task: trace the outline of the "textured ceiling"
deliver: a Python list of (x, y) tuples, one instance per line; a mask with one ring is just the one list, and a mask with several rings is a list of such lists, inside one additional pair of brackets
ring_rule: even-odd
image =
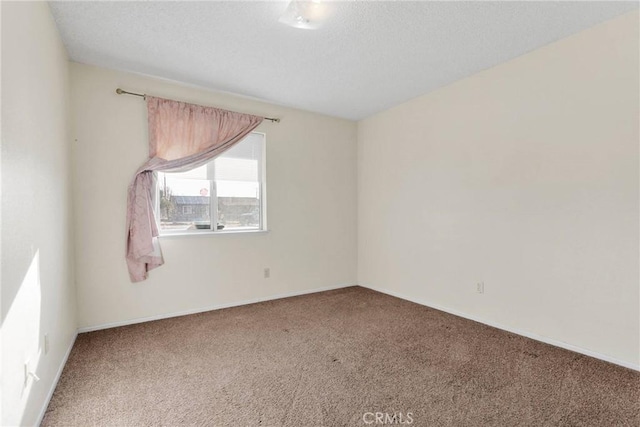
[(257, 98), (278, 104), (355, 120), (363, 118), (579, 31), (638, 7), (638, 2), (429, 2), (326, 2), (329, 15), (319, 30), (294, 29), (277, 22), (288, 2), (51, 2), (50, 6), (72, 61), (147, 74)]

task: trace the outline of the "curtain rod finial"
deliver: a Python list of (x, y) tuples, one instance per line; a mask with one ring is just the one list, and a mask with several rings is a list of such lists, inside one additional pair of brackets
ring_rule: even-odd
[(122, 94), (123, 92), (123, 90), (119, 88), (117, 88), (116, 91), (117, 94)]

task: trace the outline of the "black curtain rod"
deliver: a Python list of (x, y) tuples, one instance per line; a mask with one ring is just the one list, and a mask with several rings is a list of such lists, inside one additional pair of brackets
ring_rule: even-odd
[[(117, 88), (116, 93), (120, 95), (123, 94), (131, 95), (140, 97), (145, 98), (146, 98), (146, 94), (142, 94), (130, 92)], [(280, 122), (280, 118), (272, 118), (266, 117), (263, 119), (278, 123)]]

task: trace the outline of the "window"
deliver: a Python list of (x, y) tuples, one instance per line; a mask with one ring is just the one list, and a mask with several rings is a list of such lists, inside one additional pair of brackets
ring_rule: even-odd
[(158, 172), (157, 177), (156, 208), (156, 218), (159, 224), (160, 234), (216, 232), (266, 230), (265, 199), (265, 134), (253, 132), (236, 145), (205, 165), (181, 173)]

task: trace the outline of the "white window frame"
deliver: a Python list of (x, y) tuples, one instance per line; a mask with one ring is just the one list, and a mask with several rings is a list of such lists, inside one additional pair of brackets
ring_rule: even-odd
[[(210, 184), (210, 229), (182, 230), (162, 230), (160, 222), (160, 186), (155, 178), (155, 208), (154, 213), (160, 237), (183, 236), (211, 235), (232, 234), (257, 233), (268, 232), (267, 223), (266, 159), (267, 137), (265, 132), (252, 132), (252, 134), (258, 134), (262, 136), (264, 142), (262, 152), (262, 157), (258, 163), (259, 189), (260, 210), (259, 221), (259, 227), (255, 229), (248, 229), (241, 230), (227, 229), (217, 230), (218, 218), (218, 202), (216, 184), (215, 179), (209, 180)], [(215, 164), (212, 158), (207, 165), (207, 176), (215, 176)]]

